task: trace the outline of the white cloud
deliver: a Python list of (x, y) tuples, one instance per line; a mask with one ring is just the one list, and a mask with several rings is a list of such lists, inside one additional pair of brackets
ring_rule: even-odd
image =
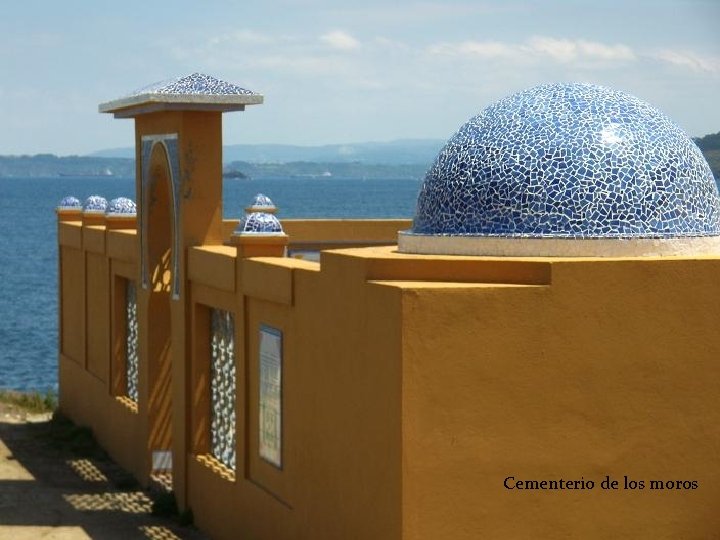
[(405, 43), (398, 40), (389, 38), (382, 36), (377, 36), (372, 40), (372, 44), (378, 47), (382, 50), (386, 51), (390, 50), (401, 51), (409, 51), (410, 47)]
[(581, 40), (558, 39), (540, 36), (531, 38), (521, 47), (529, 52), (547, 56), (559, 62), (568, 62), (588, 60), (613, 61), (632, 61), (638, 58), (630, 47), (620, 44), (609, 45), (604, 43)]
[(434, 54), (441, 54), (478, 57), (486, 59), (495, 59), (512, 60), (520, 62), (540, 58), (552, 60), (559, 63), (572, 63), (633, 61), (637, 59), (636, 53), (628, 46), (621, 44), (611, 44), (582, 40), (559, 39), (541, 36), (537, 36), (528, 39), (522, 43), (510, 43), (495, 41), (468, 41), (457, 43), (442, 43), (431, 46), (428, 50)]
[(405, 27), (423, 24), (435, 25), (439, 22), (473, 19), (480, 19), (491, 15), (508, 14), (514, 17), (527, 15), (527, 8), (523, 2), (508, 2), (469, 0), (454, 1), (442, 0), (406, 0), (393, 3), (387, 1), (367, 2), (334, 2), (331, 12), (340, 20), (349, 20), (361, 22), (371, 27), (392, 25), (401, 27)]
[(331, 57), (308, 55), (297, 55), (270, 54), (266, 55), (260, 55), (244, 60), (242, 67), (245, 70), (255, 70), (280, 73), (285, 74), (293, 74), (306, 76), (315, 75), (336, 75), (348, 71), (346, 64), (336, 57)]
[(570, 40), (566, 40), (541, 37), (535, 37), (528, 40), (526, 44), (519, 47), (528, 53), (532, 54), (548, 56), (554, 60), (560, 62), (569, 62), (577, 59), (578, 55), (578, 47), (577, 43)]
[(338, 30), (321, 35), (319, 39), (333, 48), (341, 50), (351, 50), (358, 49), (361, 45), (358, 40), (346, 32)]
[(637, 54), (629, 46), (621, 44), (607, 45), (600, 43), (580, 40), (578, 43), (581, 51), (584, 55), (601, 60), (628, 61), (633, 61), (637, 59)]
[(269, 44), (277, 41), (272, 36), (258, 32), (254, 30), (244, 29), (213, 37), (209, 40), (209, 44), (212, 46), (232, 44)]
[(688, 68), (695, 72), (720, 73), (720, 58), (703, 57), (691, 52), (681, 51), (677, 51), (667, 49), (656, 52), (652, 56), (656, 59), (677, 66)]
[(469, 56), (475, 56), (489, 59), (496, 58), (510, 58), (518, 55), (520, 51), (517, 46), (494, 41), (479, 42), (477, 41), (466, 41), (458, 43), (444, 43), (433, 45), (428, 49), (431, 54), (439, 54)]

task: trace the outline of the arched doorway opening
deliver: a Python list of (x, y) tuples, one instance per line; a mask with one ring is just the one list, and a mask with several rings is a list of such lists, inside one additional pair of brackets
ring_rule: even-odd
[(148, 316), (147, 320), (148, 358), (148, 443), (152, 458), (152, 470), (156, 472), (169, 469), (171, 464), (169, 459), (172, 441), (172, 427), (171, 374), (172, 368), (171, 339), (171, 308), (173, 280), (175, 269), (173, 264), (174, 234), (174, 194), (171, 169), (165, 144), (158, 142), (153, 147), (149, 162), (146, 193), (146, 233), (148, 285)]

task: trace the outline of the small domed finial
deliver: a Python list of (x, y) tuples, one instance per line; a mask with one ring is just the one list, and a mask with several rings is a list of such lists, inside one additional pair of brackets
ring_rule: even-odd
[(251, 234), (273, 235), (284, 234), (281, 223), (275, 215), (264, 212), (253, 212), (246, 215), (239, 223), (233, 233), (234, 235)]
[(81, 219), (82, 205), (79, 199), (73, 196), (66, 196), (61, 200), (56, 208), (56, 213), (60, 221), (73, 221)]
[(244, 209), (246, 213), (259, 212), (274, 214), (277, 212), (277, 208), (269, 197), (261, 193), (259, 193), (254, 196), (252, 203)]
[(262, 193), (258, 193), (254, 198), (250, 206), (245, 209), (247, 213), (239, 222), (232, 234), (230, 242), (237, 247), (238, 257), (272, 256), (276, 257), (285, 256), (289, 237), (284, 232), (281, 223), (274, 214), (277, 210), (271, 199)]
[(136, 205), (134, 201), (125, 197), (119, 197), (111, 200), (107, 207), (106, 212), (108, 216), (118, 215), (127, 216), (136, 214)]
[(104, 197), (97, 195), (91, 195), (85, 200), (83, 204), (82, 209), (84, 213), (100, 213), (104, 214), (106, 210), (107, 206), (107, 201)]
[(73, 196), (65, 196), (60, 202), (57, 207), (59, 209), (82, 209), (82, 204), (79, 199)]

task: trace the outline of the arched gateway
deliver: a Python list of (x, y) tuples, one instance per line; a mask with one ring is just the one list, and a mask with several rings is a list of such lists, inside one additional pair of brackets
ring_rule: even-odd
[(222, 243), (222, 151), (221, 116), (223, 112), (244, 110), (246, 105), (263, 103), (263, 96), (206, 75), (195, 74), (151, 85), (123, 98), (100, 105), (100, 112), (113, 113), (116, 118), (134, 118), (137, 144), (136, 196), (138, 209), (139, 270), (137, 294), (139, 396), (137, 404), (146, 447), (141, 468), (143, 474), (174, 469), (175, 492), (182, 505), (184, 498), (184, 474), (189, 423), (183, 407), (173, 407), (173, 401), (184, 402), (189, 382), (184, 368), (189, 362), (185, 336), (190, 334), (190, 317), (184, 288), (187, 246)]

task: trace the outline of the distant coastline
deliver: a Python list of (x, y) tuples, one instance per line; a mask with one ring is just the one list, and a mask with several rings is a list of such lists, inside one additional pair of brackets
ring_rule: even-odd
[[(223, 177), (230, 181), (246, 181), (255, 179), (276, 178), (369, 179), (421, 179), (431, 164), (388, 165), (384, 164), (292, 162), (293, 163), (260, 163), (232, 162), (224, 166)], [(0, 156), (0, 177), (36, 178), (43, 177), (63, 177), (106, 179), (135, 177), (135, 163), (133, 159), (119, 158), (85, 158), (81, 157), (63, 158), (42, 156), (24, 157), (20, 158)]]
[[(287, 178), (360, 179), (418, 179), (424, 176), (444, 142), (439, 140), (419, 139), (317, 146), (301, 146), (270, 144), (246, 145), (228, 145), (223, 148), (224, 164), (224, 176), (229, 180), (241, 180), (283, 177)], [(135, 177), (134, 151), (131, 147), (100, 151), (88, 156), (57, 156), (50, 154), (42, 154), (31, 156), (0, 156), (0, 177)]]
[[(352, 178), (381, 179), (385, 178), (404, 179), (421, 179), (432, 164), (443, 143), (437, 140), (408, 140), (398, 141), (307, 147), (284, 145), (232, 145), (224, 148), (224, 177), (234, 180), (243, 180), (282, 177), (289, 178), (314, 178), (335, 179)], [(0, 177), (135, 177), (135, 160), (131, 157), (121, 157), (128, 149), (115, 149), (88, 156), (57, 156), (50, 154), (11, 156), (0, 156)], [(716, 179), (720, 179), (720, 132), (693, 139), (705, 156)]]

